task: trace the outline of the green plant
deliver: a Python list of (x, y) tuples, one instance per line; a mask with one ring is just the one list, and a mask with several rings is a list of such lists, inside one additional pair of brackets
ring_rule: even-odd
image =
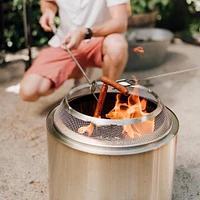
[[(15, 52), (21, 49), (26, 48), (26, 43), (24, 31), (23, 16), (23, 0), (9, 0), (4, 3), (6, 10), (4, 10), (4, 28), (3, 32), (4, 40), (4, 49), (7, 51), (11, 52)], [(30, 15), (31, 32), (32, 46), (41, 46), (47, 43), (48, 40), (51, 34), (44, 32), (39, 23), (39, 19), (41, 15), (39, 3), (41, 1), (37, 0), (29, 0), (30, 6), (30, 11), (31, 9)]]
[(132, 10), (132, 14), (138, 14), (150, 12), (154, 10), (156, 8), (160, 8), (165, 7), (172, 2), (170, 1), (172, 0), (130, 0), (130, 2)]
[(186, 37), (195, 37), (195, 35), (200, 36), (200, 23), (199, 19), (200, 15), (200, 2), (199, 0), (195, 1), (197, 0), (186, 0), (188, 11), (188, 24), (185, 31), (184, 30), (183, 36)]
[(200, 12), (200, 1), (198, 0), (186, 0), (186, 2), (188, 5), (188, 9), (190, 13), (193, 13)]

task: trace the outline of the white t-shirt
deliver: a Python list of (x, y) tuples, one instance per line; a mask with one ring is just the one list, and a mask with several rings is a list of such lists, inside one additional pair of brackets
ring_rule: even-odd
[(59, 39), (64, 37), (67, 33), (69, 31), (74, 29), (78, 27), (91, 27), (94, 25), (98, 25), (110, 19), (109, 7), (129, 2), (131, 0), (56, 0), (56, 2), (59, 8), (60, 26), (59, 26), (57, 31), (57, 35), (52, 38), (49, 42), (49, 45), (54, 46), (59, 46), (60, 44)]

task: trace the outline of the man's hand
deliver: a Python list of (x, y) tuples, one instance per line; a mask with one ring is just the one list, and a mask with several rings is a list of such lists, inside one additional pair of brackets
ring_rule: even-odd
[(62, 40), (61, 44), (66, 44), (67, 46), (70, 50), (77, 49), (80, 44), (83, 39), (84, 41), (85, 35), (86, 37), (87, 29), (85, 28), (78, 28), (69, 32), (68, 33), (65, 37), (63, 41)]
[(50, 9), (46, 9), (42, 16), (41, 17), (39, 22), (42, 28), (47, 32), (52, 32), (52, 30), (50, 26), (48, 25), (50, 24), (54, 24), (55, 13)]

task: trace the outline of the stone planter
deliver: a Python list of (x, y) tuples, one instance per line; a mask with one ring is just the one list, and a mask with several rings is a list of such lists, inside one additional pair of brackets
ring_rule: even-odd
[[(125, 71), (135, 71), (139, 70), (140, 71), (145, 70), (156, 67), (162, 64), (164, 61), (167, 51), (167, 49), (174, 35), (171, 31), (166, 29), (156, 28), (146, 27), (148, 28), (129, 28), (129, 29), (126, 34), (126, 38), (128, 42), (128, 49), (129, 55), (128, 60)], [(142, 47), (144, 50), (144, 54), (142, 54), (136, 53), (132, 50), (137, 47)]]
[(131, 14), (133, 15), (129, 16), (128, 21), (128, 26), (131, 27), (154, 27), (156, 25), (156, 21), (158, 13), (158, 10), (156, 9), (153, 11), (148, 13), (138, 14)]

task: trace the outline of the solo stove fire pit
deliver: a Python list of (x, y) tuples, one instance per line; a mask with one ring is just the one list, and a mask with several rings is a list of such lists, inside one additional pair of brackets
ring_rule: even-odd
[[(47, 127), (49, 182), (50, 199), (69, 200), (171, 200), (172, 196), (174, 169), (176, 152), (177, 134), (179, 127), (178, 119), (170, 109), (163, 105), (159, 98), (154, 92), (147, 88), (140, 85), (132, 85), (125, 81), (121, 84), (125, 84), (131, 95), (127, 97), (121, 95), (119, 91), (109, 86), (100, 119), (93, 116), (97, 102), (91, 93), (89, 84), (81, 85), (71, 90), (57, 107), (50, 112), (47, 118)], [(130, 96), (137, 96), (140, 101), (146, 100), (146, 107), (141, 109), (141, 112), (145, 112), (145, 115), (127, 119), (107, 119), (105, 116), (115, 107), (116, 101), (116, 97), (120, 99), (122, 109), (127, 106), (125, 102), (130, 101)], [(94, 125), (94, 129), (90, 137), (87, 132), (82, 134), (78, 133), (81, 127), (86, 127), (91, 124)], [(99, 90), (94, 92), (98, 98)], [(96, 82), (101, 88), (102, 82)], [(130, 135), (127, 130), (133, 131)]]

